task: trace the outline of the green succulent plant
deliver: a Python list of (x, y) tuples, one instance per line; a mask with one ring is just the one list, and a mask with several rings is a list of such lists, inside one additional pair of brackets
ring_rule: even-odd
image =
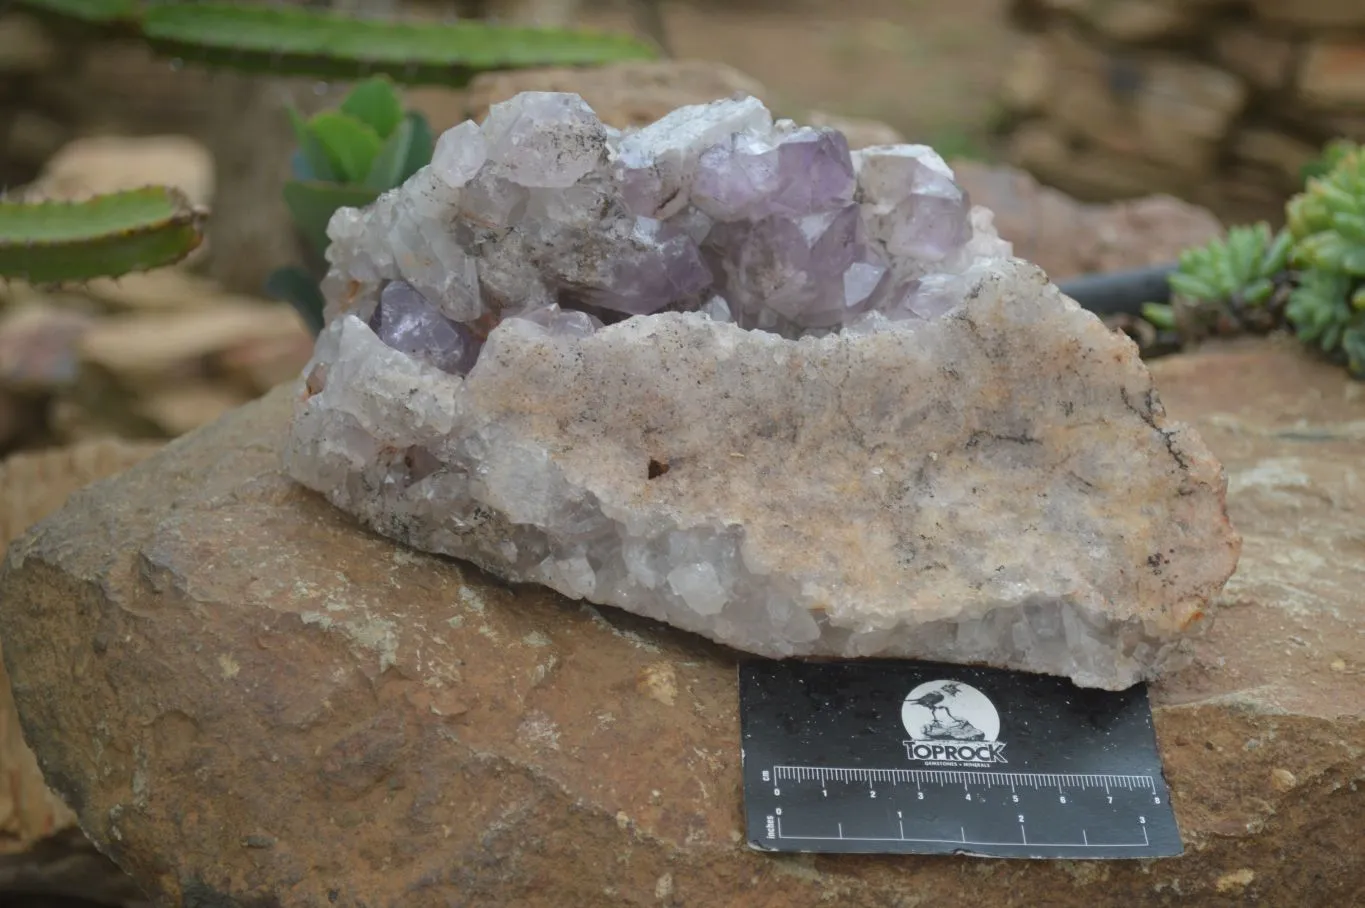
[(325, 270), (323, 255), (329, 242), (325, 231), (332, 214), (340, 207), (365, 207), (385, 191), (399, 186), (432, 159), (434, 135), (424, 116), (414, 111), (404, 111), (396, 86), (387, 76), (377, 76), (355, 85), (337, 109), (323, 111), (306, 120), (295, 110), (290, 111), (298, 146), (292, 161), (292, 178), (284, 185), (283, 197), (306, 247), (307, 265), (281, 268), (268, 278), (267, 294), (291, 302), (314, 333), (321, 331), (324, 300), (318, 287)]
[[(205, 0), (14, 0), (29, 13), (102, 34), (137, 39), (164, 56), (244, 71), (359, 82), (337, 110), (326, 111), (306, 120), (293, 114), (300, 147), (284, 197), (312, 258), (319, 259), (326, 246), (325, 225), (337, 207), (367, 205), (383, 191), (398, 185), (431, 159), (432, 130), (418, 114), (403, 111), (394, 83), (464, 86), (479, 72), (551, 65), (581, 65), (657, 57), (657, 48), (630, 36), (579, 30), (524, 28), (473, 21), (442, 23), (363, 19), (328, 10)], [(163, 266), (181, 260), (203, 241), (204, 213), (164, 186), (70, 203), (36, 203), (0, 200), (0, 277), (47, 282), (78, 281)], [(322, 304), (315, 261), (311, 269), (289, 269), (271, 277), (269, 292), (292, 301), (315, 331), (320, 327)]]
[(1365, 378), (1365, 149), (1351, 145), (1340, 145), (1331, 171), (1309, 180), (1306, 189), (1287, 204), (1288, 228), (1294, 239), (1290, 263), (1301, 271), (1298, 283), (1290, 298), (1287, 316), (1301, 340), (1344, 362), (1353, 375)]
[(1300, 168), (1300, 179), (1305, 185), (1310, 179), (1323, 176), (1330, 172), (1340, 161), (1344, 156), (1360, 147), (1357, 143), (1346, 139), (1336, 139), (1327, 143), (1319, 157)]
[(140, 40), (164, 56), (245, 71), (346, 81), (383, 73), (404, 84), (437, 84), (462, 88), (479, 72), (540, 66), (571, 66), (656, 57), (657, 49), (629, 35), (586, 30), (521, 27), (474, 21), (438, 22), (360, 18), (333, 10), (212, 0), (15, 0), (16, 5), (42, 16)]
[(1273, 233), (1267, 223), (1230, 228), (1225, 238), (1216, 239), (1204, 246), (1189, 248), (1181, 254), (1178, 267), (1167, 279), (1174, 296), (1171, 304), (1148, 303), (1143, 308), (1143, 316), (1159, 328), (1176, 330), (1193, 340), (1212, 333), (1232, 333), (1240, 331), (1267, 331), (1278, 325), (1287, 287), (1284, 275), (1293, 239), (1285, 232)]
[(1348, 366), (1355, 375), (1365, 374), (1365, 287), (1354, 286), (1349, 275), (1310, 269), (1302, 274), (1299, 285), (1291, 293), (1286, 314), (1301, 340), (1330, 354), (1340, 350), (1346, 357)]
[(1353, 376), (1365, 379), (1365, 147), (1343, 139), (1328, 144), (1319, 160), (1305, 169), (1307, 185), (1286, 204), (1286, 228), (1273, 235), (1267, 224), (1231, 228), (1226, 238), (1186, 250), (1168, 279), (1173, 301), (1169, 304), (1145, 304), (1142, 315), (1158, 329), (1174, 329), (1184, 340), (1197, 340), (1206, 334), (1269, 329), (1288, 324), (1302, 342), (1345, 364)]
[(1365, 277), (1365, 151), (1357, 148), (1343, 152), (1331, 170), (1322, 176), (1310, 179), (1306, 188), (1289, 202), (1286, 209), (1289, 230), (1294, 238), (1292, 261), (1296, 267), (1345, 274), (1358, 278)]

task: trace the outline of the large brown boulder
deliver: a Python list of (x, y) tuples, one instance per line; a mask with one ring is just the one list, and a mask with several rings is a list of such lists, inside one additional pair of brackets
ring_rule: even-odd
[(1094, 863), (900, 857), (777, 856), (750, 851), (743, 841), (735, 654), (672, 629), (532, 589), (510, 589), (464, 565), (395, 548), (283, 478), (278, 458), (292, 393), (282, 389), (173, 444), (127, 473), (86, 490), (12, 546), (0, 582), (0, 632), (25, 730), (51, 783), (69, 800), (89, 834), (165, 905), (409, 908), (497, 905), (549, 908), (612, 905), (876, 906), (1349, 905), (1365, 890), (1365, 855), (1357, 845), (1365, 811), (1365, 586), (1360, 531), (1365, 485), (1352, 467), (1365, 455), (1365, 398), (1336, 371), (1287, 346), (1258, 342), (1171, 360), (1154, 369), (1172, 415), (1193, 422), (1229, 470), (1231, 516), (1245, 537), (1244, 559), (1187, 667), (1153, 688), (1157, 729), (1187, 850), (1176, 860)]
[[(80, 897), (93, 904), (126, 905), (141, 904), (141, 897), (132, 881), (95, 850), (77, 827), (75, 814), (46, 785), (33, 754), (23, 738), (6, 668), (0, 663), (0, 777), (6, 781), (0, 788), (0, 904), (9, 905), (19, 894)], [(104, 439), (68, 447), (16, 454), (0, 462), (0, 549), (30, 526), (60, 508), (72, 492), (92, 482), (120, 472), (159, 449), (159, 444)]]

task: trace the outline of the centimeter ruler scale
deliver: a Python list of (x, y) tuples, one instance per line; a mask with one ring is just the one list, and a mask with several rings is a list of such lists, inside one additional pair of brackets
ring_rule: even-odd
[(927, 853), (1036, 858), (1148, 858), (1181, 854), (1182, 847), (1158, 754), (1145, 687), (1116, 692), (1079, 689), (1064, 679), (1012, 672), (917, 662), (879, 660), (850, 662), (751, 661), (741, 666), (741, 709), (748, 841), (754, 849), (785, 852)]

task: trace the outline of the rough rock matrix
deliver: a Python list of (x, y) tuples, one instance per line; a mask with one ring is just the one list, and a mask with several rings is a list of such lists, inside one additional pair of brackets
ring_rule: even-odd
[(291, 475), (386, 535), (423, 550), (463, 557), (510, 580), (539, 582), (572, 597), (621, 607), (759, 654), (896, 655), (978, 662), (1066, 675), (1087, 686), (1124, 687), (1159, 670), (1178, 638), (1232, 573), (1241, 543), (1225, 518), (1223, 470), (1192, 431), (1168, 421), (1134, 346), (1061, 295), (1038, 268), (1010, 257), (986, 210), (972, 207), (941, 158), (924, 146), (886, 146), (850, 153), (839, 132), (778, 122), (752, 97), (682, 108), (646, 128), (621, 133), (604, 126), (576, 94), (524, 93), (441, 136), (431, 165), (366, 210), (339, 210), (330, 227), (329, 318), (302, 389), (286, 459)]
[[(162, 905), (210, 908), (830, 908), (1110, 908), (1339, 908), (1360, 905), (1365, 877), (1365, 604), (1360, 513), (1365, 509), (1365, 398), (1340, 369), (1309, 358), (1296, 344), (1257, 342), (1160, 360), (1152, 368), (1174, 414), (1193, 420), (1228, 468), (1230, 513), (1246, 537), (1245, 554), (1205, 632), (1190, 640), (1191, 662), (1151, 686), (1155, 728), (1186, 850), (1180, 858), (1150, 861), (1023, 861), (903, 855), (774, 855), (745, 847), (735, 651), (613, 608), (595, 608), (532, 585), (512, 589), (466, 564), (394, 547), (283, 474), (280, 455), (294, 402), (287, 388), (175, 443), (127, 473), (88, 489), (13, 544), (0, 575), (0, 632), (25, 733), (48, 779), (79, 814), (82, 827)], [(874, 733), (903, 737), (898, 713)]]

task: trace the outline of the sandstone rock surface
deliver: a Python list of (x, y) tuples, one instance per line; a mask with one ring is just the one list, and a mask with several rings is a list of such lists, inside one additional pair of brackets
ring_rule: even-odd
[[(23, 738), (6, 668), (0, 662), (0, 777), (7, 781), (0, 789), (0, 904), (19, 893), (82, 898), (110, 905), (142, 902), (134, 884), (91, 845), (77, 827), (75, 814), (46, 785), (33, 754)], [(14, 455), (0, 465), (0, 550), (35, 522), (60, 508), (75, 489), (126, 469), (161, 447), (157, 444), (133, 444), (103, 440), (71, 447)]]
[(1230, 471), (1230, 511), (1246, 538), (1245, 555), (1188, 667), (1154, 686), (1157, 730), (1188, 852), (1176, 860), (1101, 863), (757, 855), (743, 845), (734, 653), (644, 619), (584, 606), (539, 589), (511, 589), (464, 565), (396, 548), (285, 479), (279, 461), (292, 401), (279, 391), (172, 445), (127, 473), (85, 491), (13, 546), (0, 582), (0, 632), (25, 728), (50, 781), (68, 798), (93, 838), (166, 905), (430, 908), (461, 906), (741, 905), (768, 908), (921, 906), (1278, 905), (1324, 908), (1351, 904), (1365, 888), (1365, 856), (1354, 845), (1365, 818), (1365, 576), (1359, 528), (1364, 503), (1365, 397), (1334, 368), (1313, 362), (1293, 347), (1261, 343), (1212, 348), (1153, 367), (1170, 410), (1198, 426)]

